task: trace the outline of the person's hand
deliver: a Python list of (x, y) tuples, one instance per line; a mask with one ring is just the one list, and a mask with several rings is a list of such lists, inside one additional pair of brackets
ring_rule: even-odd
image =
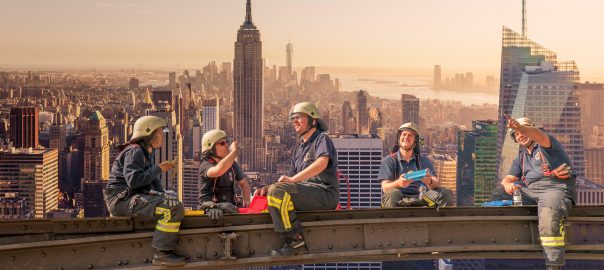
[(255, 190), (254, 195), (255, 196), (267, 196), (268, 186), (264, 186), (264, 187), (259, 188)]
[(222, 209), (218, 208), (210, 208), (206, 213), (208, 216), (209, 217), (214, 220), (220, 219), (222, 218), (224, 214)]
[(569, 166), (565, 163), (564, 163), (561, 165), (552, 171), (552, 172), (557, 178), (562, 179), (567, 179), (571, 177), (571, 167)]
[(166, 172), (173, 168), (174, 167), (174, 163), (171, 161), (165, 161), (161, 163), (160, 162), (159, 166), (162, 172)]
[(222, 209), (221, 210), (225, 213), (238, 213), (238, 207), (231, 203), (227, 202), (221, 202), (216, 204), (216, 208)]
[(164, 194), (164, 204), (165, 204), (171, 207), (175, 207), (180, 203), (176, 192), (172, 190), (167, 190)]
[(504, 117), (506, 118), (507, 122), (507, 127), (513, 129), (513, 130), (522, 131), (523, 127), (524, 128), (517, 120), (510, 117), (509, 115), (505, 114)]
[(234, 141), (233, 141), (230, 146), (229, 149), (232, 152), (238, 152), (239, 150), (238, 142)]
[(396, 182), (398, 187), (401, 188), (405, 188), (409, 186), (413, 181), (412, 180), (408, 180), (404, 178), (404, 175), (402, 175), (394, 182)]
[(278, 182), (290, 183), (294, 183), (295, 181), (292, 179), (293, 178), (285, 175), (282, 175), (278, 180)]
[(503, 183), (504, 188), (506, 193), (510, 194), (510, 195), (514, 193), (518, 188), (519, 190), (519, 186), (518, 186), (514, 183)]
[(427, 186), (430, 186), (433, 182), (433, 176), (431, 175), (429, 170), (427, 170), (426, 175), (425, 177), (420, 180)]

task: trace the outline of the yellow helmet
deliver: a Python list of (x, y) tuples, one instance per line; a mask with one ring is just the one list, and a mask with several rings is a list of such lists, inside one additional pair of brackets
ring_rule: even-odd
[(134, 142), (139, 140), (144, 137), (149, 136), (158, 128), (165, 128), (167, 125), (165, 120), (161, 118), (154, 116), (144, 116), (137, 119), (133, 127), (133, 133), (130, 142)]
[[(520, 125), (525, 126), (535, 127), (535, 125), (529, 118), (523, 117), (521, 118), (517, 118), (516, 121), (518, 121)], [(509, 130), (510, 137), (511, 137), (513, 141), (517, 143), (515, 136), (515, 132), (517, 131), (511, 128)]]
[(327, 126), (321, 119), (320, 113), (319, 112), (317, 108), (313, 103), (307, 102), (302, 102), (293, 106), (290, 112), (289, 116), (292, 117), (294, 114), (299, 113), (303, 113), (307, 115), (316, 120), (317, 124), (317, 129), (321, 130), (322, 131), (327, 131)]
[(215, 129), (207, 132), (203, 135), (202, 140), (202, 152), (212, 149), (212, 148), (216, 142), (224, 138), (228, 137), (226, 132), (221, 130)]

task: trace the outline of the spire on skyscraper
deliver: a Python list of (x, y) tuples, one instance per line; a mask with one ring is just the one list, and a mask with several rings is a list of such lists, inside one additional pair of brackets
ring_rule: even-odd
[(247, 0), (246, 5), (246, 17), (244, 23), (241, 27), (243, 30), (243, 28), (254, 29), (256, 28), (252, 21), (251, 6), (251, 0)]
[(523, 37), (527, 37), (527, 25), (526, 8), (526, 0), (522, 0), (522, 35)]

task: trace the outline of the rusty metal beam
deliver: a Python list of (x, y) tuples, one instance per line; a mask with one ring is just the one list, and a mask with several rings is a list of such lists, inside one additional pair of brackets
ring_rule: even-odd
[[(504, 208), (452, 208), (436, 210), (427, 208), (386, 209), (314, 212), (301, 213), (306, 241), (309, 253), (301, 256), (270, 258), (270, 250), (278, 247), (280, 243), (278, 234), (273, 231), (268, 215), (241, 215), (229, 216), (216, 223), (206, 217), (186, 218), (179, 236), (178, 253), (187, 254), (189, 260), (186, 269), (212, 269), (251, 266), (327, 262), (382, 260), (411, 260), (429, 258), (542, 258), (537, 229), (537, 220), (534, 207), (508, 207)], [(65, 220), (0, 223), (0, 228), (16, 229), (24, 224), (31, 224), (31, 235), (48, 234), (66, 239), (0, 245), (0, 263), (3, 269), (82, 269), (117, 268), (145, 268), (150, 266), (152, 251), (150, 244), (152, 236), (146, 222), (135, 219), (90, 219), (75, 220), (77, 227)], [(573, 209), (568, 236), (568, 258), (604, 259), (604, 207), (586, 208)], [(10, 230), (2, 235), (15, 238), (15, 232)], [(39, 227), (45, 222), (53, 223), (52, 227)], [(101, 230), (108, 235), (96, 236)]]

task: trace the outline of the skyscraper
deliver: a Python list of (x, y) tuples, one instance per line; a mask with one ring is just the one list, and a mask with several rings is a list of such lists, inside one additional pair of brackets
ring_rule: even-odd
[[(500, 169), (499, 174), (500, 179), (506, 174), (511, 165), (511, 161), (518, 155), (518, 146), (507, 137), (507, 124), (503, 114), (512, 115), (514, 105), (524, 70), (524, 66), (537, 66), (541, 65), (541, 61), (556, 62), (556, 53), (547, 49), (542, 46), (504, 26), (503, 30), (501, 54), (501, 69), (499, 91), (499, 118), (497, 140), (497, 167)], [(504, 143), (511, 146), (508, 152), (504, 154)]]
[(220, 101), (219, 97), (214, 99), (205, 100), (203, 101), (202, 116), (202, 124), (201, 133), (202, 135), (211, 130), (216, 129), (220, 129)]
[(83, 132), (85, 137), (84, 156), (84, 173), (83, 178), (87, 181), (96, 181), (107, 180), (109, 177), (110, 166), (109, 161), (109, 132), (107, 127), (105, 117), (98, 111), (93, 112), (88, 121), (88, 124)]
[(434, 155), (429, 158), (435, 168), (435, 175), (437, 176), (443, 187), (449, 188), (453, 193), (453, 202), (456, 203), (457, 191), (456, 175), (457, 167), (457, 161), (447, 156), (441, 155)]
[[(338, 169), (341, 173), (341, 177), (348, 177), (350, 188), (351, 209), (376, 208), (381, 207), (381, 181), (377, 179), (379, 172), (382, 157), (383, 143), (381, 139), (375, 135), (345, 134), (331, 137), (337, 152)], [(340, 203), (343, 208), (347, 206), (348, 194), (347, 186), (343, 178), (340, 182)]]
[(242, 168), (247, 171), (256, 171), (262, 169), (262, 162), (264, 158), (263, 143), (264, 134), (263, 127), (263, 74), (262, 45), (259, 31), (252, 21), (251, 6), (250, 0), (247, 0), (246, 7), (246, 17), (244, 22), (240, 27), (237, 34), (237, 40), (235, 43), (235, 52), (233, 77), (234, 81), (233, 103), (234, 117), (234, 139), (238, 141), (243, 147), (239, 156)]
[(414, 123), (419, 126), (419, 99), (413, 95), (401, 94), (401, 105), (402, 119), (402, 123), (406, 123), (409, 122)]
[(11, 108), (10, 113), (10, 124), (9, 128), (10, 132), (10, 140), (15, 148), (22, 148), (31, 147), (35, 148), (38, 146), (39, 136), (39, 111), (38, 107), (32, 107), (19, 107)]
[(367, 92), (363, 91), (364, 90), (359, 90), (357, 93), (357, 132), (355, 133), (362, 134), (367, 133), (368, 125), (368, 121), (367, 96)]
[(292, 60), (293, 56), (293, 45), (290, 40), (286, 46), (286, 65), (288, 70), (288, 74), (290, 78), (293, 72)]
[(440, 65), (436, 65), (434, 66), (433, 83), (433, 88), (436, 89), (440, 89), (442, 88), (441, 71), (441, 67)]
[(4, 149), (0, 150), (0, 197), (12, 196), (18, 198), (25, 198), (26, 202), (26, 213), (31, 213), (36, 218), (43, 218), (45, 213), (58, 208), (58, 151), (55, 149), (35, 149), (22, 148), (20, 149)]
[(580, 84), (580, 96), (581, 118), (581, 128), (584, 141), (584, 145), (588, 146), (591, 133), (594, 126), (600, 125), (604, 125), (604, 106), (601, 105), (604, 104), (604, 84), (600, 83), (590, 83), (588, 82)]
[(53, 148), (58, 149), (59, 152), (63, 150), (66, 146), (66, 142), (67, 132), (66, 125), (61, 113), (57, 113), (55, 117), (55, 121), (53, 123), (49, 128), (49, 148)]
[(198, 176), (200, 163), (197, 161), (186, 159), (183, 163), (183, 175), (182, 179), (183, 183), (183, 196), (181, 200), (185, 208), (197, 209), (199, 203), (198, 198), (199, 193), (198, 184)]
[(472, 122), (472, 131), (458, 131), (458, 153), (456, 182), (457, 194), (457, 206), (470, 206), (479, 205), (484, 202), (489, 201), (496, 185), (497, 168), (495, 167), (496, 159), (496, 145), (497, 123), (494, 121), (481, 121), (477, 120)]
[(351, 105), (349, 101), (344, 101), (341, 111), (342, 111), (342, 133), (345, 134), (351, 134), (355, 132), (356, 130), (356, 124), (357, 124), (353, 115), (352, 109)]

